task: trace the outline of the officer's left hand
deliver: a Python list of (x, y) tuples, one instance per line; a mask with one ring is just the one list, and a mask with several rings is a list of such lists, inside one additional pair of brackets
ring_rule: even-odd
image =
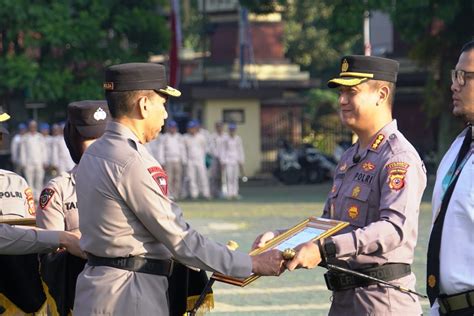
[(285, 262), (286, 267), (289, 271), (293, 271), (294, 269), (303, 268), (311, 269), (317, 266), (321, 261), (321, 255), (318, 246), (312, 241), (302, 244), (295, 248), (296, 254), (294, 258), (290, 261)]

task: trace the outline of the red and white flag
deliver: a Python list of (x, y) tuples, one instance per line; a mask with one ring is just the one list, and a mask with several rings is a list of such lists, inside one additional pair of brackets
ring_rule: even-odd
[(179, 0), (171, 0), (171, 14), (170, 18), (171, 28), (171, 46), (169, 56), (169, 85), (175, 88), (178, 88), (180, 77), (179, 75), (180, 73), (179, 54), (181, 49), (182, 37), (181, 28), (180, 11), (180, 7)]

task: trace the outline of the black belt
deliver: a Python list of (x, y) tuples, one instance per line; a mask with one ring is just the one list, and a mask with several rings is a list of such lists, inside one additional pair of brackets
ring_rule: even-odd
[[(360, 277), (344, 273), (332, 271), (330, 271), (324, 274), (325, 279), (328, 289), (332, 291), (341, 291), (359, 287), (365, 287), (378, 283), (375, 281), (367, 280)], [(410, 264), (390, 263), (377, 267), (358, 270), (356, 271), (384, 281), (391, 281), (409, 275), (411, 272)]]
[(152, 259), (141, 257), (118, 257), (114, 258), (100, 257), (88, 253), (88, 264), (92, 266), (106, 266), (125, 270), (156, 275), (160, 275), (169, 277), (172, 273), (173, 269), (173, 260), (170, 259), (166, 260)]
[(447, 296), (448, 295), (442, 295), (438, 298), (438, 302), (440, 307), (440, 311), (441, 315), (448, 315), (453, 312), (459, 311), (465, 309), (474, 307), (474, 290), (456, 294)]

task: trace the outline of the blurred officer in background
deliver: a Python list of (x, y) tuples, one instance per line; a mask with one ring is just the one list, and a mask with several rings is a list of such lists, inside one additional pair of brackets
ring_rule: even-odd
[(229, 123), (228, 127), (229, 133), (228, 137), (226, 137), (223, 143), (223, 151), (221, 155), (222, 161), (223, 169), (225, 173), (225, 182), (227, 198), (232, 199), (236, 199), (240, 198), (239, 193), (239, 175), (242, 169), (243, 171), (244, 157), (244, 153), (242, 141), (240, 137), (236, 133), (237, 127), (235, 123)]
[(161, 157), (158, 161), (163, 163), (163, 166), (168, 176), (169, 196), (172, 199), (179, 199), (181, 194), (183, 174), (183, 166), (186, 160), (186, 151), (183, 136), (178, 131), (178, 127), (176, 121), (170, 119), (167, 123), (166, 133), (159, 136), (162, 140), (159, 152)]
[(39, 194), (42, 188), (45, 174), (45, 168), (49, 162), (47, 160), (49, 147), (47, 148), (43, 135), (37, 131), (38, 127), (36, 121), (31, 120), (28, 125), (28, 132), (23, 136), (20, 148), (20, 153), (19, 160), (27, 181), (31, 185), (33, 189), (35, 200), (39, 199)]
[[(290, 270), (297, 268), (312, 268), (322, 262), (328, 262), (366, 274), (372, 274), (385, 281), (413, 290), (415, 286), (415, 276), (411, 271), (418, 231), (418, 220), (421, 198), (426, 185), (426, 174), (422, 161), (414, 148), (398, 130), (397, 123), (391, 116), (399, 63), (385, 58), (355, 55), (342, 57), (340, 75), (328, 82), (329, 88), (339, 88), (340, 117), (343, 124), (349, 127), (358, 137), (358, 141), (343, 154), (335, 172), (334, 181), (323, 211), (323, 217), (349, 222), (350, 226), (336, 235), (315, 243), (309, 242), (297, 247), (298, 253), (286, 266)], [(330, 270), (325, 276), (328, 289), (333, 291), (332, 302), (329, 315), (420, 315), (422, 311), (417, 296), (348, 275)], [(256, 246), (275, 234), (268, 233), (256, 242)]]
[(197, 121), (192, 120), (187, 123), (187, 132), (184, 136), (184, 142), (186, 150), (186, 173), (189, 183), (189, 194), (192, 199), (196, 199), (200, 193), (203, 198), (210, 199), (210, 194), (209, 181), (205, 162), (208, 143), (204, 133), (199, 132), (199, 125)]
[(472, 238), (474, 229), (474, 149), (473, 145), (474, 133), (472, 125), (474, 121), (474, 41), (470, 41), (463, 47), (457, 64), (452, 73), (452, 83), (451, 87), (453, 104), (453, 115), (462, 120), (466, 125), (465, 129), (460, 133), (444, 156), (438, 168), (432, 199), (433, 225), (429, 241), (427, 267), (427, 290), (431, 305), (431, 315), (474, 315), (474, 243)]
[(11, 141), (10, 147), (11, 155), (11, 161), (14, 167), (14, 172), (21, 175), (22, 174), (22, 170), (19, 158), (20, 152), (20, 147), (23, 135), (26, 133), (27, 129), (26, 124), (22, 123), (21, 122), (18, 126), (18, 130), (17, 132), (13, 137)]
[(210, 152), (212, 157), (210, 169), (210, 189), (212, 197), (216, 198), (220, 198), (224, 197), (223, 183), (223, 168), (221, 160), (221, 156), (224, 152), (223, 145), (225, 140), (228, 135), (224, 130), (224, 124), (221, 122), (215, 122), (215, 132), (211, 134), (210, 139)]
[(173, 270), (173, 259), (194, 267), (210, 271), (216, 271), (236, 277), (248, 277), (252, 272), (263, 275), (277, 275), (283, 270), (282, 252), (275, 250), (251, 257), (243, 252), (231, 251), (225, 246), (206, 238), (193, 229), (184, 219), (182, 212), (168, 197), (168, 186), (166, 173), (143, 145), (155, 138), (160, 131), (168, 114), (164, 106), (168, 96), (179, 97), (180, 91), (167, 86), (165, 66), (148, 63), (131, 63), (112, 66), (106, 69), (104, 86), (109, 109), (113, 120), (108, 123), (104, 135), (89, 147), (82, 157), (78, 167), (76, 179), (78, 202), (80, 206), (80, 229), (82, 233), (81, 245), (88, 254), (88, 262), (77, 280), (74, 315), (165, 315), (169, 314), (167, 297), (168, 279)]

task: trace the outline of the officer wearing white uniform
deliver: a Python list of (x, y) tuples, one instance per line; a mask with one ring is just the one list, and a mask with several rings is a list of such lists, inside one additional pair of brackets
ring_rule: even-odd
[(184, 135), (184, 142), (186, 150), (186, 173), (189, 183), (189, 188), (190, 198), (195, 199), (200, 194), (205, 198), (210, 198), (210, 193), (209, 182), (205, 162), (208, 145), (208, 141), (203, 133), (199, 132), (199, 125), (196, 120), (190, 120), (187, 125), (188, 133)]
[(64, 172), (70, 171), (75, 165), (74, 161), (72, 160), (65, 142), (63, 132), (63, 127), (58, 124), (53, 124), (52, 129), (53, 133), (52, 152), (52, 159), (51, 163), (54, 167), (58, 175)]
[(464, 46), (456, 66), (452, 73), (452, 83), (451, 87), (453, 103), (453, 114), (466, 123), (467, 127), (460, 133), (444, 156), (437, 170), (436, 181), (432, 196), (433, 226), (430, 237), (427, 262), (427, 290), (432, 306), (430, 315), (474, 315), (474, 244), (473, 239), (474, 219), (474, 132), (471, 127), (474, 122), (474, 40)]
[(221, 153), (221, 157), (222, 163), (224, 167), (225, 173), (225, 184), (227, 191), (227, 197), (231, 199), (239, 197), (239, 173), (243, 166), (244, 160), (244, 153), (242, 141), (240, 137), (236, 133), (236, 129), (237, 127), (235, 123), (230, 123), (228, 127), (229, 131), (229, 134), (224, 141), (222, 148), (223, 148), (223, 152)]
[(170, 198), (180, 198), (182, 186), (183, 170), (183, 165), (186, 160), (186, 151), (183, 136), (179, 133), (178, 133), (176, 121), (172, 120), (167, 122), (167, 132), (158, 138), (161, 138), (160, 155), (162, 158), (157, 161), (163, 162), (163, 166), (168, 176), (169, 194)]
[(23, 137), (20, 148), (20, 163), (23, 169), (27, 182), (32, 186), (35, 199), (37, 199), (42, 188), (45, 174), (45, 169), (47, 162), (47, 148), (43, 135), (37, 132), (37, 122), (33, 120), (28, 123), (28, 132)]
[(223, 131), (224, 124), (221, 122), (215, 122), (215, 132), (211, 134), (210, 139), (210, 151), (212, 158), (210, 169), (210, 185), (211, 195), (216, 198), (220, 198), (224, 196), (224, 192), (226, 192), (226, 187), (223, 191), (223, 166), (221, 160), (221, 155), (224, 151), (223, 146), (225, 139), (229, 135)]
[(109, 108), (113, 121), (108, 123), (104, 135), (86, 150), (78, 166), (76, 182), (80, 215), (81, 245), (88, 254), (88, 262), (77, 281), (74, 315), (168, 315), (167, 293), (169, 276), (173, 268), (172, 258), (188, 265), (211, 271), (216, 271), (238, 277), (248, 277), (252, 271), (264, 275), (273, 275), (281, 273), (283, 264), (281, 252), (275, 250), (251, 257), (244, 253), (230, 250), (225, 246), (206, 238), (193, 229), (185, 220), (181, 211), (167, 196), (167, 177), (160, 165), (149, 153), (143, 145), (155, 138), (163, 125), (167, 115), (164, 105), (168, 96), (179, 96), (180, 92), (167, 86), (164, 66), (157, 64), (133, 63), (111, 66), (106, 71), (104, 87)]
[(26, 133), (27, 129), (25, 124), (21, 122), (18, 126), (18, 133), (12, 138), (10, 146), (11, 156), (11, 160), (13, 164), (15, 173), (21, 174), (22, 173), (22, 169), (20, 165), (19, 154), (20, 156), (20, 147), (23, 135)]

